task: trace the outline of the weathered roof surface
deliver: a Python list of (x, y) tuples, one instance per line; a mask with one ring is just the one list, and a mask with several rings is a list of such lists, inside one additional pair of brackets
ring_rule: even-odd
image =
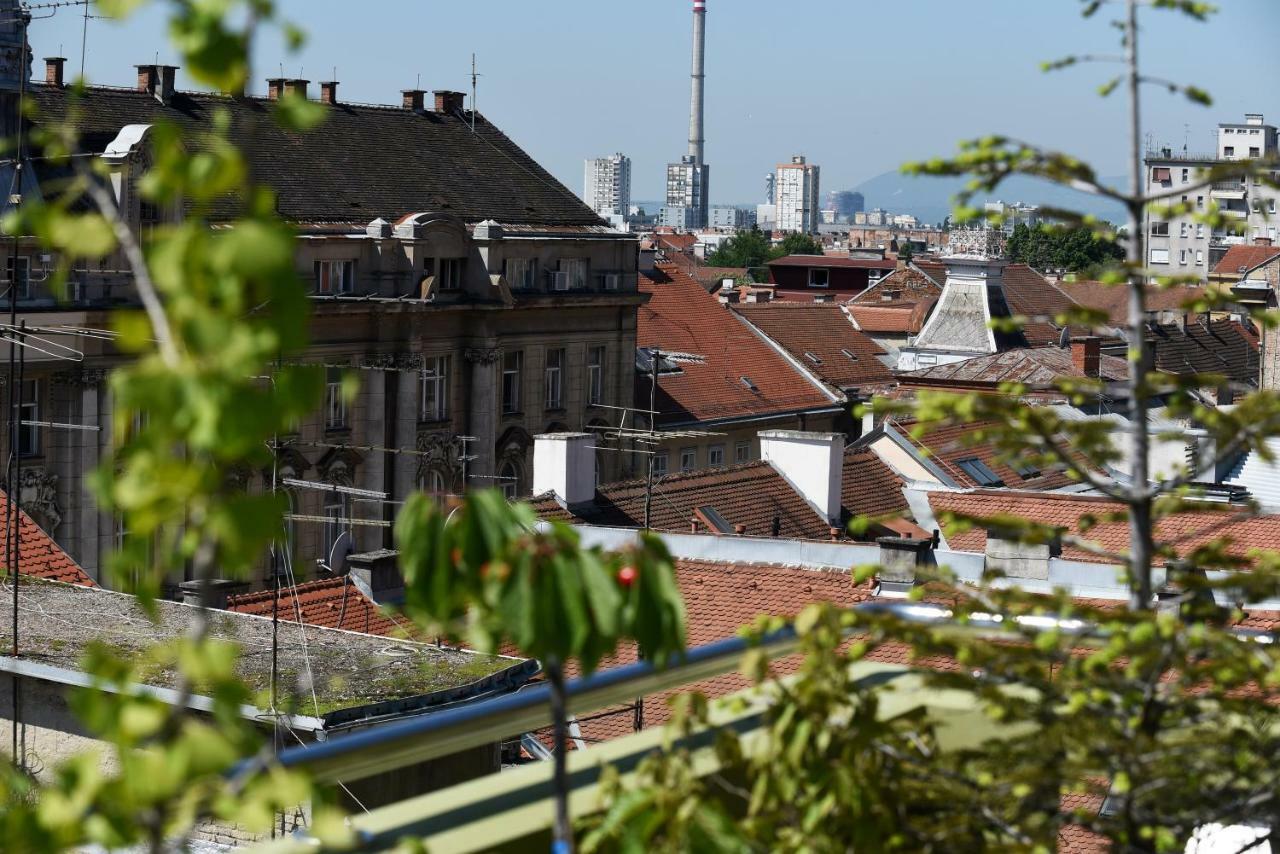
[[(637, 347), (689, 354), (697, 358), (680, 361), (680, 374), (659, 374), (656, 404), (659, 425), (721, 420), (831, 408), (834, 404), (827, 394), (754, 333), (748, 325), (686, 273), (671, 264), (660, 264), (650, 274), (640, 274), (639, 290), (651, 299), (637, 311)], [(648, 409), (650, 378), (636, 375), (636, 400)]]
[[(1069, 823), (1062, 826), (1058, 832), (1057, 854), (1106, 854), (1112, 850), (1110, 840), (1077, 824)], [(1104, 798), (1099, 792), (1068, 793), (1061, 798), (1061, 808), (1064, 813), (1073, 814), (1096, 814), (1102, 805)]]
[[(711, 468), (669, 475), (655, 482), (649, 526), (659, 531), (688, 532), (697, 508), (712, 506), (730, 525), (742, 525), (746, 536), (772, 536), (773, 521), (778, 519), (780, 538), (829, 541), (831, 527), (767, 461), (757, 461), (723, 468)], [(898, 515), (908, 510), (900, 479), (868, 449), (850, 448), (845, 451), (842, 473), (842, 515), (846, 520), (858, 515), (876, 517)], [(577, 523), (624, 527), (642, 527), (644, 520), (645, 481), (639, 480), (599, 486), (593, 507), (564, 508), (551, 496), (534, 497), (532, 503), (541, 518)]]
[(716, 287), (727, 277), (736, 281), (745, 278), (747, 274), (746, 268), (728, 267), (719, 267), (697, 264), (688, 268), (689, 274), (696, 279), (706, 288)]
[(895, 270), (867, 289), (854, 296), (848, 301), (848, 305), (873, 305), (891, 303), (912, 303), (935, 300), (941, 294), (942, 285), (936, 282), (921, 270), (911, 266)]
[(946, 265), (941, 259), (935, 258), (917, 258), (912, 261), (912, 266), (917, 269), (935, 282), (939, 288), (945, 286), (946, 274)]
[(997, 349), (995, 337), (989, 326), (991, 313), (988, 304), (988, 288), (984, 282), (952, 281), (943, 290), (937, 304), (920, 334), (913, 342), (913, 346), (925, 350), (968, 351), (976, 353), (993, 352)]
[(830, 255), (813, 255), (793, 254), (769, 261), (768, 267), (836, 268), (892, 270), (896, 265), (896, 261), (889, 259), (855, 258)]
[(369, 634), (414, 636), (413, 627), (405, 620), (381, 608), (356, 587), (349, 575), (307, 582), (281, 589), (277, 604), (275, 591), (268, 590), (229, 597), (226, 610), (270, 618), (275, 610), (280, 620), (295, 623), (300, 621), (310, 625)]
[[(85, 572), (26, 512), (21, 511), (19, 526), (18, 563), (20, 575), (24, 576), (91, 587), (97, 585)], [(0, 537), (0, 566), (6, 576), (10, 573), (12, 565), (8, 549), (8, 537)], [(0, 490), (0, 520), (10, 520), (10, 506), (7, 494)]]
[(924, 455), (962, 487), (975, 488), (983, 486), (959, 465), (961, 460), (977, 459), (984, 463), (1007, 487), (1030, 490), (1051, 490), (1064, 488), (1079, 483), (1060, 468), (1029, 471), (1025, 474), (1017, 472), (1007, 462), (1000, 460), (991, 442), (982, 440), (983, 433), (1000, 427), (994, 422), (976, 422), (933, 425), (918, 437), (912, 434), (917, 430), (917, 422), (910, 418), (896, 418), (885, 423), (904, 437)]
[[(1128, 290), (1126, 285), (1115, 285), (1090, 280), (1086, 281), (1062, 281), (1057, 286), (1081, 306), (1106, 312), (1111, 327), (1125, 327), (1128, 322)], [(1202, 297), (1206, 291), (1204, 287), (1181, 286), (1167, 289), (1149, 285), (1146, 289), (1145, 302), (1148, 312), (1180, 311), (1186, 302)]]
[[(319, 715), (388, 700), (408, 698), (466, 686), (520, 663), (510, 658), (474, 654), (430, 645), (307, 625), (282, 627), (279, 634), (280, 685), (291, 688), (310, 674), (316, 692)], [(155, 604), (159, 622), (153, 623), (142, 611), (133, 596), (71, 585), (36, 583), (23, 586), (19, 630), (24, 658), (72, 670), (77, 669), (90, 641), (102, 641), (126, 653), (138, 653), (151, 644), (188, 635), (197, 610), (192, 606), (160, 600)], [(236, 673), (255, 691), (265, 693), (269, 686), (272, 651), (272, 621), (248, 614), (220, 611), (210, 614), (210, 637), (240, 645)], [(157, 670), (148, 673), (147, 683), (161, 687), (177, 687), (177, 672)], [(0, 604), (11, 608), (11, 590), (0, 590)], [(298, 710), (303, 714), (317, 714), (309, 698)], [(8, 621), (0, 627), (0, 639), (8, 646)]]
[(936, 302), (936, 296), (916, 303), (893, 303), (845, 305), (861, 330), (870, 334), (901, 334), (914, 335), (920, 332), (929, 314)]
[(734, 305), (734, 310), (779, 345), (808, 370), (816, 374), (833, 387), (842, 390), (892, 382), (892, 373), (877, 357), (886, 352), (864, 333), (856, 329), (847, 311), (838, 304), (766, 302)]
[(1265, 461), (1255, 450), (1242, 454), (1224, 480), (1227, 484), (1245, 487), (1253, 498), (1263, 507), (1273, 510), (1280, 510), (1280, 438), (1267, 438), (1266, 445), (1275, 459), (1271, 462)]
[[(899, 382), (909, 385), (934, 385), (951, 386), (996, 385), (1006, 382), (1015, 382), (1042, 389), (1051, 386), (1055, 380), (1066, 377), (1081, 378), (1085, 376), (1075, 365), (1070, 349), (1055, 347), (1042, 347), (1033, 349), (1018, 349), (985, 355), (899, 374)], [(1129, 376), (1126, 360), (1103, 354), (1100, 358), (1100, 373), (1102, 380), (1119, 381)]]
[(1149, 329), (1148, 339), (1154, 349), (1157, 370), (1175, 374), (1206, 373), (1221, 374), (1234, 381), (1249, 384), (1257, 384), (1260, 371), (1258, 334), (1238, 321), (1227, 319), (1206, 321), (1202, 317), (1184, 325), (1180, 323), (1152, 325)]
[[(312, 132), (296, 133), (282, 129), (269, 118), (273, 104), (261, 98), (236, 98), (204, 93), (177, 93), (166, 107), (151, 95), (130, 90), (89, 86), (80, 98), (72, 90), (33, 83), (28, 94), (40, 116), (56, 122), (70, 118), (85, 151), (101, 152), (124, 125), (172, 121), (198, 132), (210, 130), (214, 114), (227, 110), (237, 139), (255, 177), (277, 192), (279, 213), (289, 221), (366, 223), (379, 216), (392, 221), (410, 212), (429, 211), (448, 213), (472, 224), (489, 218), (500, 222), (546, 225), (598, 225), (603, 221), (578, 198), (485, 118), (477, 116), (474, 134), (470, 127), (470, 113), (415, 112), (407, 109), (343, 104), (327, 108), (327, 120)], [(214, 213), (229, 218), (235, 206), (227, 202)]]
[(1059, 340), (1061, 329), (1054, 321), (1054, 317), (1068, 311), (1077, 305), (1073, 299), (1026, 264), (1007, 264), (1003, 274), (1004, 290), (1009, 307), (1014, 314), (1024, 317), (1023, 334), (1029, 346), (1035, 347), (1053, 344)]
[(1241, 278), (1246, 274), (1280, 256), (1280, 247), (1251, 244), (1231, 245), (1212, 271), (1215, 276), (1234, 278)]
[[(1014, 516), (1040, 524), (1061, 528), (1083, 541), (1115, 553), (1127, 552), (1129, 540), (1127, 516), (1113, 521), (1099, 521), (1086, 531), (1081, 531), (1083, 519), (1098, 518), (1122, 512), (1122, 505), (1105, 498), (1058, 493), (1027, 493), (1010, 491), (981, 490), (969, 492), (933, 492), (928, 495), (934, 512), (947, 511), (987, 517)], [(1182, 554), (1222, 537), (1231, 541), (1226, 551), (1233, 556), (1246, 559), (1251, 548), (1276, 548), (1280, 542), (1280, 515), (1266, 515), (1245, 519), (1236, 518), (1235, 508), (1207, 504), (1204, 513), (1179, 513), (1160, 520), (1156, 526), (1156, 539), (1162, 541), (1177, 539), (1175, 551)], [(980, 552), (985, 550), (987, 535), (983, 528), (946, 532), (948, 544), (954, 550)], [(1063, 545), (1062, 556), (1068, 560), (1111, 564), (1115, 561), (1071, 545)]]

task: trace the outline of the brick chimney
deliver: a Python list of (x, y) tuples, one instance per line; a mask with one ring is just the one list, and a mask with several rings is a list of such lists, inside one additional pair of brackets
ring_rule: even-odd
[(321, 103), (331, 105), (337, 104), (337, 93), (338, 81), (322, 81), (320, 84), (320, 99)]
[(138, 73), (136, 90), (153, 95), (160, 103), (168, 105), (175, 91), (175, 85), (177, 66), (150, 64), (141, 64), (136, 66)]
[(308, 90), (309, 80), (301, 79), (289, 79), (284, 82), (284, 93), (297, 95), (304, 99), (308, 98)]
[(284, 78), (267, 78), (268, 89), (267, 96), (269, 100), (274, 101), (278, 100), (283, 93), (286, 82)]
[(411, 110), (417, 112), (422, 112), (425, 108), (425, 97), (426, 91), (419, 89), (407, 89), (402, 91), (402, 107), (407, 110)]
[(1100, 376), (1101, 342), (1097, 336), (1073, 337), (1070, 343), (1073, 367), (1087, 377), (1096, 378)]
[(45, 57), (46, 69), (46, 83), (51, 86), (59, 87), (60, 88), (64, 86), (64, 69), (66, 57)]
[(447, 90), (437, 90), (433, 92), (435, 101), (434, 111), (438, 113), (454, 113), (463, 109), (465, 97), (463, 93)]

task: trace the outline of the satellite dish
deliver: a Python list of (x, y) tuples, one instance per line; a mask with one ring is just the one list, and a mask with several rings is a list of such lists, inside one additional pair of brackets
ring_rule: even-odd
[(1069, 327), (1063, 327), (1060, 333), (1058, 346), (1063, 349), (1065, 349), (1069, 346), (1070, 340), (1070, 332)]
[(346, 569), (346, 559), (354, 550), (350, 532), (343, 530), (336, 539), (331, 548), (328, 556), (327, 567), (334, 575), (343, 575)]

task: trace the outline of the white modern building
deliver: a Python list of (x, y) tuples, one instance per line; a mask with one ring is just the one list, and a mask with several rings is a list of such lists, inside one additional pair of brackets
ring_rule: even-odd
[[(1205, 278), (1230, 245), (1277, 240), (1277, 202), (1280, 193), (1256, 180), (1229, 179), (1198, 187), (1201, 171), (1226, 161), (1277, 156), (1277, 126), (1265, 124), (1263, 114), (1246, 114), (1244, 122), (1219, 124), (1215, 152), (1176, 151), (1168, 146), (1149, 151), (1145, 159), (1146, 194), (1173, 194), (1170, 203), (1188, 205), (1189, 212), (1172, 217), (1147, 214), (1144, 227), (1147, 237), (1147, 264), (1157, 275), (1189, 275)], [(1237, 228), (1214, 228), (1194, 221), (1195, 214), (1203, 214), (1213, 206), (1235, 221)]]
[(737, 230), (749, 229), (755, 225), (757, 220), (757, 213), (755, 209), (748, 209), (731, 206), (716, 206), (711, 209), (711, 215), (709, 224), (711, 228)]
[(631, 191), (631, 159), (620, 152), (608, 157), (589, 159), (585, 161), (583, 198), (587, 205), (603, 217), (625, 217), (630, 209)]
[(804, 155), (796, 155), (791, 158), (791, 162), (777, 165), (775, 188), (777, 230), (785, 232), (817, 233), (820, 221), (819, 176), (820, 168), (816, 165), (807, 163)]

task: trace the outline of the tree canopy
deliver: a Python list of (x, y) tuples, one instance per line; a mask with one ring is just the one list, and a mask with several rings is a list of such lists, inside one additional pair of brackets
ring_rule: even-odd
[(1097, 235), (1093, 230), (1085, 226), (1066, 228), (1051, 227), (1041, 224), (1031, 227), (1019, 222), (1007, 242), (1006, 251), (1010, 260), (1017, 263), (1025, 263), (1039, 270), (1060, 269), (1072, 272), (1092, 271), (1124, 257), (1124, 249), (1114, 241)]
[(765, 273), (765, 265), (772, 260), (794, 254), (823, 254), (822, 245), (809, 235), (798, 233), (787, 234), (778, 245), (774, 246), (766, 235), (754, 226), (749, 230), (740, 232), (721, 243), (719, 247), (705, 258), (707, 265), (722, 267), (741, 267), (758, 276)]

